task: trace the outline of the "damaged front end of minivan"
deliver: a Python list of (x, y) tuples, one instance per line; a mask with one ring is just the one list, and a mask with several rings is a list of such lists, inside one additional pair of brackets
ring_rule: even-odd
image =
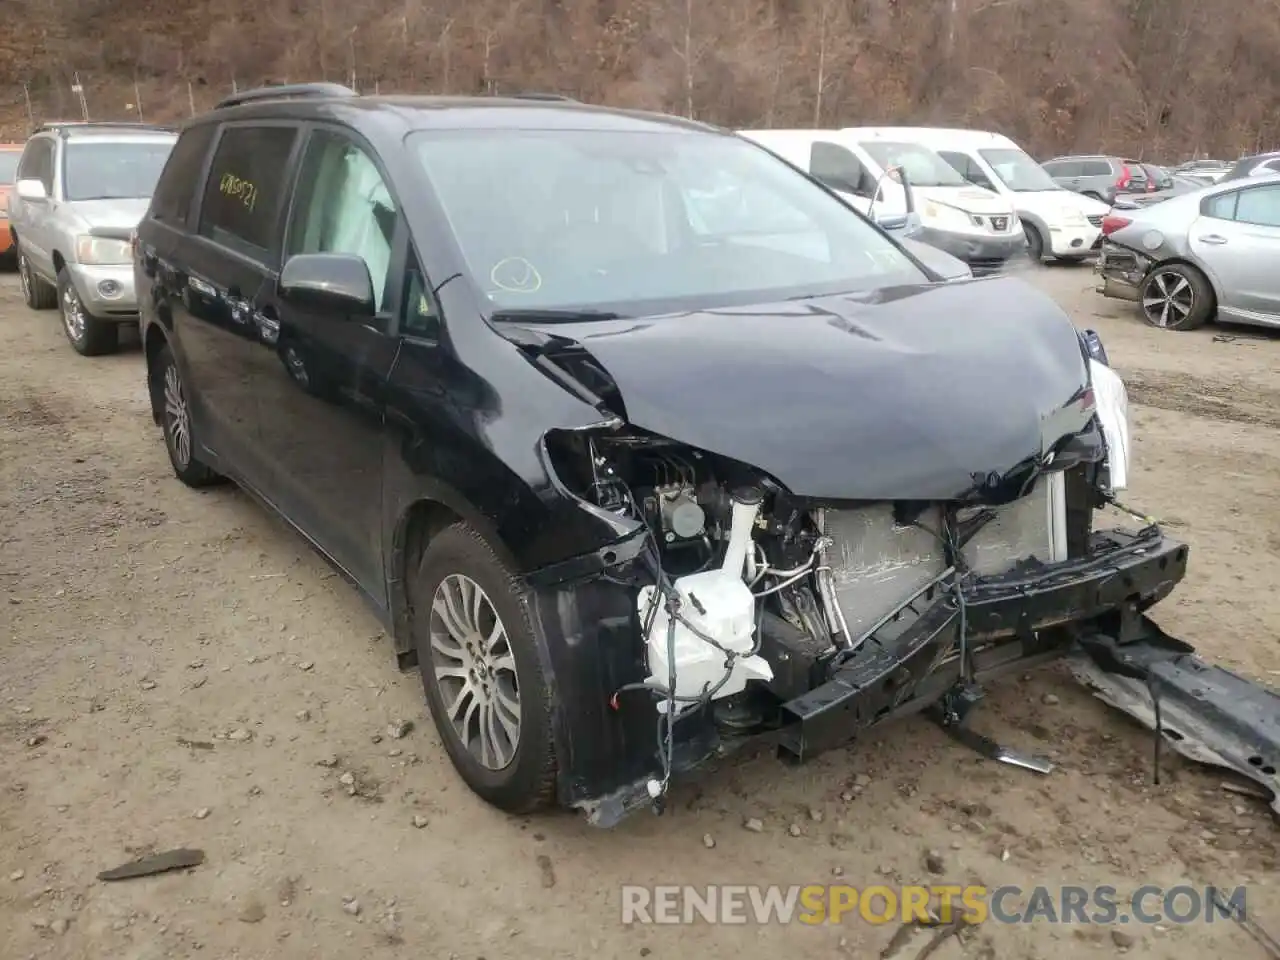
[[(629, 525), (630, 533), (604, 549), (529, 575), (534, 614), (553, 668), (561, 799), (606, 826), (646, 803), (660, 807), (672, 777), (747, 744), (768, 740), (786, 760), (804, 761), (889, 718), (929, 709), (958, 735), (984, 681), (1082, 651), (1133, 649), (1164, 636), (1142, 615), (1185, 576), (1189, 549), (1140, 515), (1130, 529), (1094, 530), (1094, 518), (1127, 484), (1129, 440), (1125, 392), (1094, 335), (1071, 335), (1075, 359), (1055, 357), (1032, 375), (1056, 388), (1077, 377), (1063, 404), (1035, 409), (1035, 418), (988, 408), (984, 456), (1011, 451), (993, 427), (1003, 423), (1009, 437), (1033, 424), (1038, 443), (1023, 456), (985, 472), (971, 469), (948, 437), (975, 426), (961, 414), (934, 430), (918, 417), (937, 400), (918, 383), (884, 400), (878, 417), (931, 453), (916, 460), (900, 449), (897, 471), (876, 498), (855, 477), (883, 477), (889, 467), (830, 452), (852, 438), (806, 436), (804, 428), (758, 441), (746, 417), (709, 431), (708, 408), (745, 399), (708, 394), (701, 412), (689, 407), (683, 428), (661, 412), (676, 407), (659, 384), (642, 387), (633, 370), (657, 371), (644, 358), (654, 326), (620, 321), (615, 325), (523, 327), (505, 332), (526, 354), (608, 415), (594, 426), (548, 430), (539, 448), (557, 493)], [(829, 463), (847, 462), (852, 469), (826, 483), (790, 458), (825, 451)], [(922, 356), (861, 323), (883, 361), (896, 352), (919, 368)], [(717, 339), (716, 320), (705, 316), (685, 323), (690, 343)], [(707, 376), (731, 394), (730, 379), (749, 383), (753, 370)], [(759, 401), (785, 405), (782, 395), (763, 388)], [(993, 757), (1018, 761), (988, 742)]]
[[(555, 492), (631, 531), (606, 547), (530, 574), (531, 601), (553, 680), (561, 799), (605, 827), (646, 803), (661, 807), (671, 778), (745, 745), (772, 741), (783, 759), (802, 762), (886, 720), (927, 709), (959, 739), (997, 759), (1045, 769), (967, 731), (964, 722), (987, 680), (1074, 654), (1089, 655), (1102, 696), (1106, 677), (1141, 677), (1190, 653), (1143, 616), (1186, 575), (1189, 548), (1115, 501), (1128, 482), (1130, 440), (1125, 391), (1094, 334), (1036, 324), (1023, 311), (1025, 348), (993, 361), (990, 343), (938, 337), (929, 345), (898, 322), (907, 315), (887, 296), (878, 301), (716, 312), (666, 319), (520, 325), (503, 332), (549, 375), (603, 412), (598, 424), (546, 431), (539, 449)], [(790, 315), (792, 338), (772, 351), (753, 344), (753, 316), (775, 329)], [(934, 376), (931, 365), (984, 356), (984, 378)], [(837, 369), (855, 372), (834, 381), (845, 407), (822, 402), (820, 376)], [(1127, 529), (1093, 529), (1108, 503), (1133, 517)], [(949, 284), (928, 296), (961, 302), (975, 294)], [(671, 385), (688, 383), (696, 366), (702, 381), (680, 398)], [(794, 373), (804, 352), (810, 359), (807, 381)], [(1130, 653), (1148, 668), (1116, 667)]]

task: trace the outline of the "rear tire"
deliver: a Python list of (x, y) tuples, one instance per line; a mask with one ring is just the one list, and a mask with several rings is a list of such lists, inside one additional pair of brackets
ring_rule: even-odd
[(17, 256), (18, 270), (24, 301), (32, 310), (47, 310), (57, 305), (57, 291), (34, 273), (27, 257), (19, 244)]
[(117, 323), (100, 319), (88, 312), (69, 273), (64, 267), (58, 274), (57, 296), (62, 316), (64, 331), (73, 348), (83, 356), (90, 357), (110, 354), (118, 349), (119, 327)]
[(199, 447), (193, 431), (189, 404), (184, 384), (170, 348), (166, 343), (158, 352), (151, 371), (152, 389), (158, 399), (166, 448), (176, 477), (188, 487), (201, 488), (219, 483), (224, 479), (200, 460), (196, 453)]
[(1145, 320), (1154, 327), (1181, 332), (1191, 331), (1204, 325), (1213, 314), (1215, 307), (1213, 290), (1206, 277), (1196, 268), (1184, 263), (1159, 264), (1150, 271), (1143, 283), (1139, 303)]
[(552, 690), (538, 651), (526, 591), (515, 572), (476, 531), (460, 521), (430, 538), (411, 584), (412, 630), (426, 698), (435, 725), (453, 765), (472, 791), (485, 801), (509, 813), (522, 814), (551, 806), (555, 802), (557, 769), (552, 728)]

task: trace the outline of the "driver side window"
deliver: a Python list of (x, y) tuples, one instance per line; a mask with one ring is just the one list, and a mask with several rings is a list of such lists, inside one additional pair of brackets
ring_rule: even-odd
[(830, 189), (840, 190), (870, 199), (876, 184), (858, 158), (848, 149), (837, 144), (818, 141), (811, 145), (809, 168), (810, 174)]
[(334, 131), (320, 130), (313, 133), (308, 144), (300, 173), (289, 229), (286, 256), (302, 253), (341, 253), (359, 256), (368, 265), (379, 313), (386, 301), (392, 245), (397, 215), (395, 204), (377, 167), (367, 153), (350, 139)]
[[(986, 175), (968, 155), (960, 152), (939, 150), (938, 154), (967, 181), (981, 187), (995, 191), (994, 186)], [(1055, 171), (1051, 175), (1060, 176), (1065, 174)]]

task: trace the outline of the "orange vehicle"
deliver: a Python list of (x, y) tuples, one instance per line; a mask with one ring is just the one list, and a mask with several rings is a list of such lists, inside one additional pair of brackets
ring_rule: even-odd
[(12, 255), (13, 240), (8, 221), (8, 201), (9, 193), (16, 181), (16, 173), (23, 146), (19, 144), (8, 144), (0, 143), (0, 258), (9, 259)]

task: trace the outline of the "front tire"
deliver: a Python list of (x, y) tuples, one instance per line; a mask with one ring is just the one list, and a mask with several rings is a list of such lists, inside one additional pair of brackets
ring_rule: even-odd
[(57, 305), (57, 291), (35, 274), (27, 257), (19, 244), (18, 253), (18, 272), (24, 301), (28, 307), (34, 310), (47, 310)]
[(453, 764), (470, 789), (487, 802), (510, 813), (523, 814), (550, 806), (555, 800), (556, 775), (550, 686), (538, 652), (526, 591), (517, 575), (480, 535), (464, 523), (456, 523), (429, 539), (412, 586), (413, 632), (426, 699), (437, 731)]
[(157, 391), (160, 404), (162, 425), (167, 452), (176, 477), (188, 487), (203, 488), (220, 482), (223, 478), (201, 461), (196, 452), (199, 448), (193, 431), (189, 404), (184, 384), (170, 348), (167, 344), (158, 352), (152, 371), (153, 389)]
[(80, 354), (88, 357), (105, 355), (115, 352), (118, 348), (119, 327), (117, 323), (93, 317), (84, 306), (79, 292), (65, 267), (58, 272), (57, 296), (62, 316), (64, 331), (73, 348)]
[(1140, 304), (1145, 320), (1154, 327), (1182, 332), (1193, 330), (1203, 326), (1214, 313), (1214, 298), (1212, 288), (1202, 273), (1187, 263), (1160, 264), (1151, 270), (1144, 282), (1141, 291)]
[(1028, 257), (1034, 263), (1042, 263), (1044, 256), (1044, 240), (1038, 228), (1031, 223), (1023, 223), (1024, 233), (1026, 237)]

